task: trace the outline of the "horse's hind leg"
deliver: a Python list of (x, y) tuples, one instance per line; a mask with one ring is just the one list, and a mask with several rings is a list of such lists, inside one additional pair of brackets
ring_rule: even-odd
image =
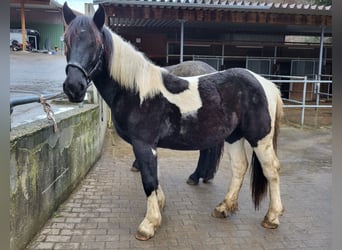
[(210, 149), (200, 150), (200, 155), (199, 157), (197, 166), (195, 170), (189, 177), (187, 181), (187, 184), (192, 185), (196, 185), (199, 183), (199, 179), (203, 177), (203, 169), (205, 169), (205, 171), (210, 163), (207, 158), (210, 152)]
[(200, 154), (198, 162), (196, 169), (193, 174), (190, 175), (187, 181), (187, 184), (192, 185), (197, 185), (199, 181), (200, 178), (203, 178), (203, 182), (206, 183), (211, 182), (209, 181), (213, 179), (216, 172), (218, 168), (222, 153), (223, 153), (224, 145), (224, 141), (222, 141), (222, 142), (210, 148), (206, 149), (200, 151)]
[(262, 171), (267, 180), (269, 185), (270, 201), (269, 208), (267, 213), (262, 223), (265, 228), (277, 228), (279, 224), (279, 218), (283, 213), (284, 208), (283, 207), (280, 195), (280, 178), (279, 176), (280, 164), (273, 147), (272, 141), (269, 136), (259, 141), (257, 147), (253, 148), (262, 167)]
[(144, 189), (145, 193), (147, 197), (147, 205), (146, 214), (143, 220), (139, 226), (136, 234), (136, 238), (140, 240), (147, 240), (154, 236), (155, 231), (161, 224), (162, 218), (161, 214), (161, 210), (164, 206), (165, 202), (164, 194), (158, 182), (157, 167), (157, 153), (155, 148), (151, 146), (144, 143), (134, 141), (133, 146), (134, 152), (139, 165)]
[(229, 188), (227, 193), (224, 199), (212, 212), (212, 216), (218, 218), (223, 218), (227, 217), (230, 213), (234, 213), (238, 208), (238, 198), (239, 192), (243, 182), (244, 178), (248, 165), (248, 163), (244, 146), (244, 139), (240, 139), (240, 140), (228, 145), (227, 149), (228, 149), (229, 162), (232, 169), (232, 175)]

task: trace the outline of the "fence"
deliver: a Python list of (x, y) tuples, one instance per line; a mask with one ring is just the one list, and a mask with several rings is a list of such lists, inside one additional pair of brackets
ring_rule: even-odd
[(324, 79), (331, 79), (331, 76), (323, 75), (320, 77), (316, 76), (314, 80), (308, 79), (308, 76), (294, 76), (272, 75), (262, 75), (269, 79), (280, 87), (282, 94), (282, 98), (284, 102), (284, 108), (291, 108), (289, 109), (297, 108), (301, 109), (300, 121), (300, 125), (304, 126), (305, 114), (306, 109), (331, 109), (333, 104), (326, 104), (331, 103), (332, 95), (332, 80), (321, 80)]

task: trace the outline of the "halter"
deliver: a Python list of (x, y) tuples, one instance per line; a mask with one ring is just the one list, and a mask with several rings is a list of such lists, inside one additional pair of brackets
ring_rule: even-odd
[(102, 57), (104, 49), (102, 44), (100, 51), (100, 52), (97, 57), (96, 60), (97, 61), (95, 65), (89, 72), (89, 74), (86, 70), (82, 65), (77, 62), (73, 62), (73, 61), (67, 63), (65, 71), (66, 71), (66, 75), (68, 72), (68, 68), (70, 67), (74, 67), (81, 71), (85, 77), (87, 82), (87, 86), (90, 83), (94, 74), (99, 68), (102, 63)]

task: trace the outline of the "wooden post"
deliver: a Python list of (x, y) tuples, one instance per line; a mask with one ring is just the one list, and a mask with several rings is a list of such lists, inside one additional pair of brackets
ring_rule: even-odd
[(22, 48), (24, 52), (26, 49), (26, 32), (25, 15), (24, 4), (25, 0), (21, 0), (21, 24), (22, 40)]

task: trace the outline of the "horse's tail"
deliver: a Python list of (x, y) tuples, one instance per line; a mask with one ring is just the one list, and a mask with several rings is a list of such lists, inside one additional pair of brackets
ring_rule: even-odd
[(252, 199), (254, 203), (255, 209), (259, 209), (259, 206), (262, 199), (266, 196), (267, 192), (268, 182), (266, 178), (263, 173), (261, 164), (254, 151), (253, 152), (251, 160), (251, 183)]
[[(267, 194), (268, 182), (265, 176), (264, 176), (261, 164), (254, 151), (253, 152), (251, 163), (251, 182), (252, 198), (254, 203), (255, 209), (259, 209), (259, 205), (262, 200)], [(277, 95), (275, 115), (274, 123), (273, 142), (273, 147), (276, 154), (277, 151), (277, 139), (279, 132), (280, 124), (283, 113), (283, 104), (279, 90), (277, 90)]]

